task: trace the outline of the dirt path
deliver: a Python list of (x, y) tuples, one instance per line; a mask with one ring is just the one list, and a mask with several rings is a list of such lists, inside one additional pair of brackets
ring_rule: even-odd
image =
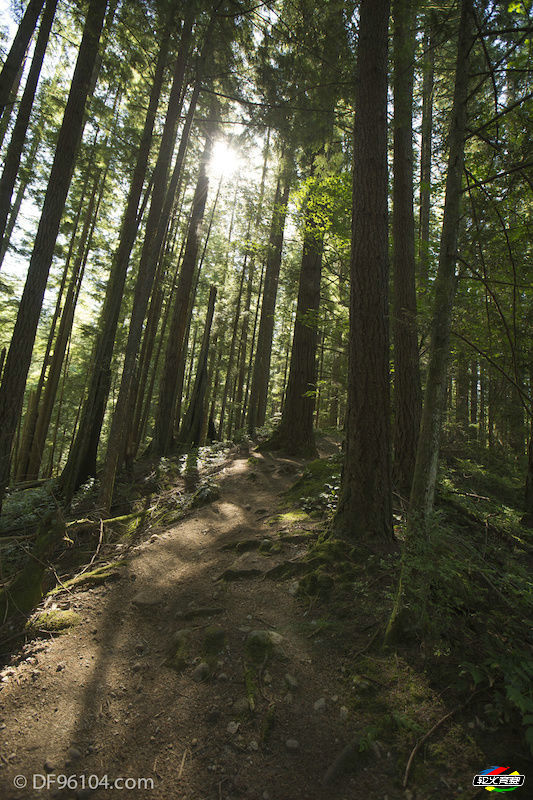
[[(273, 581), (259, 574), (304, 548), (297, 537), (285, 541), (280, 553), (239, 552), (226, 547), (238, 541), (278, 536), (266, 520), (276, 512), (279, 494), (293, 481), (298, 464), (255, 455), (255, 464), (242, 455), (231, 462), (220, 477), (221, 498), (136, 548), (118, 581), (60, 596), (57, 604), (80, 613), (83, 623), (63, 635), (33, 644), (31, 654), (12, 669), (4, 670), (0, 695), (0, 796), (9, 800), (50, 797), (70, 798), (127, 796), (138, 799), (223, 800), (240, 797), (276, 800), (355, 797), (353, 779), (345, 778), (339, 786), (323, 787), (321, 781), (328, 767), (350, 739), (340, 671), (334, 655), (309, 633), (309, 606), (293, 597), (291, 581)], [(104, 778), (152, 779), (154, 788), (96, 789), (83, 788), (83, 775)], [(182, 642), (183, 670), (170, 668), (168, 657)], [(66, 790), (58, 791), (59, 775), (78, 775)], [(16, 788), (12, 782), (18, 774), (29, 780), (25, 788)], [(266, 658), (249, 646), (256, 641), (267, 649)], [(272, 649), (266, 633), (249, 635), (254, 631), (275, 631)], [(217, 580), (229, 568), (232, 580)], [(47, 779), (51, 789), (41, 788)]]

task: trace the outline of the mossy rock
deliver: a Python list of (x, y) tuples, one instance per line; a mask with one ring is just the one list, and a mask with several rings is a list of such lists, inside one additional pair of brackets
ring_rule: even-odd
[(192, 629), (186, 628), (177, 631), (172, 638), (172, 645), (171, 652), (165, 664), (173, 669), (180, 672), (187, 666), (189, 655), (190, 640), (192, 635)]
[(26, 630), (34, 634), (42, 632), (53, 633), (59, 633), (64, 631), (81, 623), (81, 616), (74, 611), (61, 609), (52, 609), (34, 614), (28, 621), (25, 626)]
[(226, 631), (218, 626), (210, 626), (205, 629), (203, 638), (202, 651), (204, 655), (207, 659), (213, 659), (226, 647)]
[(264, 664), (270, 657), (275, 647), (281, 643), (283, 637), (276, 632), (265, 630), (256, 630), (250, 632), (247, 637), (245, 647), (246, 655), (249, 661), (257, 665)]
[(100, 585), (110, 580), (118, 580), (122, 575), (122, 570), (120, 569), (126, 562), (123, 560), (119, 560), (96, 568), (96, 569), (78, 575), (73, 578), (63, 582), (51, 590), (48, 594), (50, 596), (57, 594), (67, 588), (71, 588), (83, 585), (87, 587)]
[(326, 596), (331, 592), (334, 586), (334, 581), (333, 577), (320, 568), (313, 571), (303, 577), (300, 582), (300, 588), (303, 593), (313, 596), (313, 595)]

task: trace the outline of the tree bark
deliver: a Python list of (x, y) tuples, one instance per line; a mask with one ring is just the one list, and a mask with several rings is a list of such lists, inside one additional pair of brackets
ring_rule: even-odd
[(111, 361), (129, 261), (140, 221), (137, 214), (147, 168), (155, 120), (168, 54), (173, 16), (169, 14), (161, 41), (146, 115), (137, 154), (136, 162), (129, 190), (126, 208), (122, 219), (118, 244), (106, 289), (106, 294), (98, 328), (100, 332), (97, 338), (93, 365), (86, 399), (81, 410), (78, 431), (60, 479), (63, 493), (67, 500), (71, 498), (76, 489), (96, 473), (96, 457), (111, 381)]
[(187, 314), (198, 252), (200, 231), (206, 205), (209, 183), (207, 168), (211, 153), (215, 127), (211, 124), (205, 140), (193, 202), (186, 244), (176, 291), (159, 393), (159, 400), (156, 416), (152, 451), (160, 455), (167, 454), (172, 445), (174, 411), (176, 401), (177, 377), (181, 360), (183, 356), (182, 350), (187, 320)]
[(469, 64), (469, 52), (471, 45), (471, 0), (462, 0), (457, 55), (454, 96), (449, 135), (449, 153), (445, 200), (432, 324), (427, 380), (409, 512), (410, 518), (427, 520), (432, 511), (437, 474), (441, 423), (445, 402), (447, 371), (449, 356), (452, 312), (456, 283), (455, 270), (460, 212), (461, 189), (464, 160), (464, 144), (466, 132)]
[(181, 444), (187, 444), (198, 445), (202, 443), (203, 432), (206, 428), (206, 414), (207, 410), (206, 397), (208, 382), (207, 364), (208, 360), (209, 342), (217, 291), (216, 287), (211, 286), (204, 330), (201, 347), (197, 364), (197, 372), (189, 406), (180, 429), (178, 439)]
[(0, 270), (8, 250), (11, 238), (20, 210), (26, 189), (30, 181), (37, 152), (40, 142), (40, 136), (36, 133), (29, 148), (28, 155), (23, 168), (23, 174), (19, 178), (19, 183), (14, 201), (12, 204), (0, 248)]
[(38, 228), (36, 233), (25, 286), (20, 304), (0, 390), (0, 419), (2, 423), (2, 432), (0, 438), (0, 502), (9, 479), (11, 447), (22, 405), (26, 380), (30, 365), (32, 352), (45, 290), (61, 219), (69, 189), (84, 122), (84, 112), (96, 60), (107, 0), (90, 0), (83, 35), (60, 131)]
[(292, 161), (292, 154), (286, 154), (277, 180), (267, 253), (261, 312), (248, 409), (247, 427), (251, 434), (265, 423), (268, 391), (275, 309), (283, 247), (284, 232), (293, 166)]
[(433, 124), (433, 101), (435, 48), (432, 19), (429, 13), (426, 18), (426, 30), (424, 38), (424, 50), (422, 102), (421, 142), (420, 165), (419, 222), (419, 267), (420, 285), (426, 292), (429, 287), (429, 271), (430, 255), (429, 248), (430, 226), (431, 190), (432, 140)]
[(159, 251), (164, 233), (160, 236), (160, 220), (166, 195), (168, 175), (177, 132), (177, 123), (183, 102), (183, 91), (185, 72), (190, 46), (193, 18), (192, 13), (188, 12), (183, 24), (180, 44), (156, 166), (154, 172), (153, 188), (138, 272), (119, 392), (112, 420), (100, 491), (100, 500), (105, 511), (110, 508), (117, 469), (124, 450), (124, 446), (128, 431), (128, 420), (127, 413), (130, 403), (130, 394), (137, 367), (137, 360), (142, 334), (142, 330), (153, 282)]
[(33, 479), (38, 477), (58, 388), (68, 343), (71, 335), (75, 311), (96, 222), (99, 207), (105, 184), (105, 174), (100, 187), (100, 196), (97, 198), (97, 191), (100, 180), (100, 174), (94, 180), (92, 190), (78, 247), (78, 253), (68, 289), (55, 343), (49, 371), (40, 406), (31, 449), (27, 474), (27, 479)]
[(44, 4), (44, 0), (30, 0), (13, 41), (10, 50), (2, 67), (0, 74), (0, 115), (7, 104), (18, 71), (22, 65), (26, 51), (37, 24), (38, 19)]
[(409, 497), (414, 469), (421, 412), (421, 392), (416, 314), (415, 232), (413, 206), (413, 178), (412, 117), (415, 41), (415, 14), (412, 0), (393, 0), (394, 28), (394, 111), (393, 133), (394, 141), (393, 168), (394, 177), (393, 194), (393, 326), (394, 358), (394, 427), (393, 438), (394, 450), (393, 473), (395, 485), (402, 496)]
[(313, 457), (317, 454), (313, 426), (313, 417), (316, 400), (317, 360), (317, 328), (320, 303), (320, 291), (324, 235), (316, 218), (316, 198), (311, 188), (306, 209), (304, 238), (294, 332), (291, 350), (289, 376), (287, 384), (280, 427), (264, 445), (266, 449), (282, 450), (288, 454), (296, 456)]
[(33, 56), (12, 134), (5, 158), (3, 171), (0, 180), (0, 241), (4, 236), (11, 204), (11, 197), (19, 169), (23, 149), (38, 82), (47, 46), (58, 0), (47, 0), (40, 25)]
[(339, 504), (335, 520), (335, 528), (339, 534), (360, 541), (389, 543), (392, 539), (392, 501), (389, 380), (388, 279), (387, 164), (387, 70), (388, 28), (390, 4), (387, 0), (362, 0), (360, 14), (355, 110), (353, 198), (349, 355), (348, 398), (346, 421), (345, 454)]

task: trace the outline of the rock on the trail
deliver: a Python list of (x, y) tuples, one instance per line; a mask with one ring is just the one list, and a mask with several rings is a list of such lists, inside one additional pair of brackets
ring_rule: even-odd
[(286, 673), (284, 677), (285, 682), (289, 690), (293, 691), (297, 689), (299, 687), (299, 683), (297, 679), (292, 674), (288, 673)]
[(82, 757), (80, 756), (82, 755), (79, 749), (75, 747), (70, 747), (67, 752), (67, 753), (69, 760), (73, 761), (77, 760)]
[(50, 759), (46, 759), (43, 765), (43, 767), (46, 773), (52, 773), (55, 771), (55, 767), (53, 763)]
[(197, 682), (204, 682), (209, 678), (210, 674), (210, 668), (208, 662), (200, 662), (194, 670), (192, 674), (192, 678)]
[(235, 721), (230, 721), (227, 726), (227, 732), (233, 735), (237, 733), (240, 727), (240, 723)]
[(155, 593), (151, 590), (140, 590), (132, 599), (132, 603), (140, 608), (146, 608), (153, 607), (158, 605), (162, 602), (162, 598)]
[(285, 743), (288, 750), (290, 750), (294, 751), (299, 749), (299, 743), (296, 739), (288, 738)]
[(179, 672), (185, 668), (189, 654), (189, 643), (192, 632), (191, 629), (186, 628), (177, 631), (172, 638), (172, 645), (173, 649), (167, 663), (171, 667)]
[(321, 711), (325, 710), (326, 705), (326, 701), (324, 697), (321, 697), (314, 703), (313, 707), (315, 711)]
[(245, 647), (248, 658), (255, 664), (260, 664), (266, 661), (275, 647), (279, 646), (283, 640), (282, 635), (274, 631), (262, 630), (254, 630), (248, 634)]
[(339, 714), (342, 721), (346, 721), (347, 720), (349, 715), (349, 711), (347, 707), (345, 706), (341, 706), (339, 710)]

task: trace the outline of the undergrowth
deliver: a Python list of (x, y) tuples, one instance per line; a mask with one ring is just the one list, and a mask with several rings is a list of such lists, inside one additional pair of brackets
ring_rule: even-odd
[[(419, 553), (410, 553), (410, 571), (427, 591), (423, 599), (415, 590), (409, 593), (408, 615), (418, 616), (417, 603), (424, 603), (429, 626), (417, 642), (401, 641), (397, 651), (414, 660), (422, 658), (423, 669), (431, 680), (450, 683), (458, 698), (480, 694), (476, 729), (482, 738), (510, 728), (522, 729), (523, 754), (529, 748), (533, 754), (533, 632), (532, 532), (520, 525), (523, 485), (519, 465), (498, 458), (494, 466), (477, 462), (467, 450), (460, 455), (445, 453), (443, 458), (436, 507), (425, 544)], [(309, 513), (318, 512), (324, 520), (324, 531), (307, 555), (308, 570), (300, 580), (301, 595), (322, 598), (332, 617), (349, 618), (356, 602), (358, 615), (373, 620), (384, 629), (392, 608), (401, 562), (398, 555), (362, 555), (359, 544), (336, 540), (330, 533), (338, 493), (340, 464), (338, 457), (311, 462), (302, 476), (286, 494), (286, 499)], [(405, 534), (402, 519), (395, 528), (400, 544)]]

